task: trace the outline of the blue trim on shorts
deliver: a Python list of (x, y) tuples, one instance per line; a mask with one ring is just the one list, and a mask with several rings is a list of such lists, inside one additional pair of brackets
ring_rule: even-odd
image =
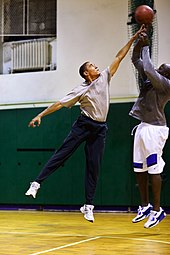
[(136, 168), (142, 169), (143, 167), (143, 163), (141, 163), (133, 162), (133, 167)]
[(153, 166), (153, 165), (157, 164), (157, 154), (152, 154), (148, 156), (146, 160), (147, 162), (147, 167)]

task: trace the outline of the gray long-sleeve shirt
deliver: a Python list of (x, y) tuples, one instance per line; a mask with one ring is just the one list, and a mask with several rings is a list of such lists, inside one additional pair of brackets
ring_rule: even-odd
[(109, 86), (111, 77), (109, 72), (109, 68), (106, 69), (100, 73), (100, 76), (88, 85), (85, 81), (80, 85), (76, 87), (69, 93), (63, 98), (59, 102), (66, 107), (71, 107), (77, 103), (78, 101), (80, 104), (80, 108), (83, 114), (92, 119), (99, 122), (105, 122), (108, 114), (110, 98), (109, 93)]
[(162, 126), (166, 125), (166, 120), (164, 112), (164, 108), (166, 104), (170, 99), (170, 80), (159, 74), (155, 69), (151, 61), (149, 53), (149, 48), (150, 47), (146, 46), (142, 48), (142, 59), (140, 56), (140, 52), (139, 48), (135, 47), (133, 51), (132, 61), (134, 65), (138, 71), (142, 79), (142, 85), (140, 88), (140, 92), (139, 96), (137, 100), (133, 106), (129, 114), (143, 122), (149, 123), (149, 124)]

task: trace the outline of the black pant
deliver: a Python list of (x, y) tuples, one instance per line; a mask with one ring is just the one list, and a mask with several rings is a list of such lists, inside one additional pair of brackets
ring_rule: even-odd
[(86, 168), (85, 181), (85, 188), (86, 204), (93, 204), (93, 199), (95, 194), (100, 167), (103, 154), (107, 129), (107, 125), (106, 122), (98, 122), (91, 119), (83, 115), (81, 115), (74, 123), (70, 132), (64, 141), (62, 145), (53, 155), (46, 164), (35, 181), (41, 183), (50, 175), (61, 166), (62, 166), (65, 161), (69, 158), (82, 142), (85, 142)]

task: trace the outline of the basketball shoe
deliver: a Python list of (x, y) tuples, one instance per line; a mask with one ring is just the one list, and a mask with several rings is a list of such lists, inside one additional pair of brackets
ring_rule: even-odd
[(86, 205), (86, 204), (80, 208), (81, 213), (85, 214), (84, 215), (84, 218), (89, 221), (93, 223), (94, 221), (93, 211), (94, 207), (93, 205)]
[(145, 228), (151, 228), (155, 226), (163, 220), (166, 216), (166, 214), (162, 208), (160, 206), (160, 210), (159, 212), (157, 211), (153, 211), (152, 209), (149, 217), (148, 220), (144, 225)]
[(40, 184), (39, 183), (34, 181), (34, 182), (31, 183), (30, 187), (26, 193), (25, 194), (25, 195), (30, 196), (30, 195), (34, 197), (32, 198), (36, 198), (36, 196), (37, 192), (40, 187)]
[(137, 216), (134, 218), (132, 220), (133, 223), (136, 223), (141, 221), (148, 217), (149, 217), (150, 214), (153, 207), (150, 203), (146, 206), (139, 206)]

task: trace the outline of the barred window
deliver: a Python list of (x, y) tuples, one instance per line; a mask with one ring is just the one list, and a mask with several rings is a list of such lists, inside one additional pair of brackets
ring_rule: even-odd
[[(56, 0), (0, 0), (0, 12), (1, 10), (0, 29), (1, 42), (0, 49), (1, 53), (3, 56), (3, 68), (0, 67), (0, 73), (12, 73), (24, 71), (24, 72), (31, 71), (48, 70), (52, 70), (56, 69), (55, 51), (56, 47), (56, 37), (57, 33), (56, 29), (57, 27), (56, 23), (57, 5)], [(28, 54), (29, 56), (29, 62), (28, 59)], [(27, 57), (24, 61), (23, 59)], [(21, 59), (23, 60), (21, 64)]]

